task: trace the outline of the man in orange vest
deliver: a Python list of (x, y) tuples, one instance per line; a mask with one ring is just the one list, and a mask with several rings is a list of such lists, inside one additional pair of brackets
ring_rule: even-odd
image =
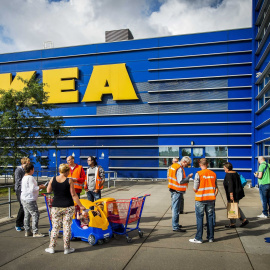
[(204, 211), (206, 212), (207, 224), (207, 238), (210, 243), (214, 241), (214, 218), (215, 204), (216, 196), (218, 192), (216, 174), (212, 171), (208, 169), (208, 162), (206, 158), (201, 158), (199, 164), (201, 170), (196, 173), (194, 180), (194, 187), (193, 189), (195, 193), (195, 208), (197, 227), (197, 232), (194, 239), (188, 240), (192, 243), (202, 243), (203, 227)]
[(73, 180), (74, 184), (75, 191), (80, 199), (80, 194), (82, 190), (84, 181), (85, 181), (85, 173), (82, 166), (74, 163), (74, 157), (72, 156), (68, 156), (67, 158), (67, 162), (70, 168), (70, 172), (68, 176), (68, 178), (70, 178)]
[(171, 194), (172, 206), (171, 204), (172, 214), (172, 223), (173, 231), (178, 232), (186, 232), (186, 230), (185, 229), (181, 229), (182, 225), (179, 225), (179, 216), (180, 212), (181, 202), (183, 195), (186, 191), (187, 186), (189, 181), (193, 174), (189, 174), (186, 178), (184, 167), (187, 167), (191, 162), (191, 161), (190, 157), (186, 156), (184, 156), (181, 160), (180, 162), (174, 163), (170, 166), (168, 173), (168, 187)]
[(103, 187), (105, 180), (105, 174), (104, 169), (100, 166), (97, 165), (97, 162), (95, 157), (91, 156), (89, 156), (87, 161), (89, 166), (88, 168), (84, 185), (85, 190), (87, 193), (88, 200), (93, 202), (101, 198), (101, 191)]

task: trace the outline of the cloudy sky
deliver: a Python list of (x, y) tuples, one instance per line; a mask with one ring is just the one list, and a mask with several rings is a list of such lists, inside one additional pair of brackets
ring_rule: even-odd
[(105, 42), (105, 31), (129, 28), (135, 39), (147, 38), (171, 35), (212, 31), (240, 28), (251, 27), (251, 16), (252, 0), (0, 0), (0, 53), (42, 49), (44, 41), (52, 41), (55, 47), (61, 47), (85, 44), (100, 43)]

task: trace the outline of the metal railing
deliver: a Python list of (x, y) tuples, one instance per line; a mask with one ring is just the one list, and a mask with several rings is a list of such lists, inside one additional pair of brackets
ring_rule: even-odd
[[(7, 202), (0, 203), (0, 206), (8, 204), (8, 218), (10, 218), (12, 217), (11, 212), (12, 207), (11, 206), (12, 203), (18, 202), (16, 198), (16, 200), (12, 200), (11, 197), (11, 192), (13, 188), (14, 190), (14, 185), (7, 185), (1, 186), (0, 184), (0, 189), (7, 188), (8, 188), (8, 198)], [(105, 174), (109, 175), (107, 176), (109, 177), (105, 178), (105, 182), (108, 182), (108, 188), (110, 188), (110, 181), (114, 181), (114, 188), (115, 186), (115, 182), (117, 179), (117, 172), (115, 171), (105, 171)], [(40, 184), (45, 182), (49, 179), (44, 179), (45, 177), (50, 178), (53, 176), (49, 175), (51, 176), (46, 175), (48, 176), (40, 175), (39, 177), (39, 172), (41, 172), (42, 171), (37, 171), (36, 175), (33, 176), (36, 178), (38, 184)], [(49, 172), (54, 172), (55, 174), (55, 171), (46, 171)], [(41, 178), (38, 182), (38, 177)]]

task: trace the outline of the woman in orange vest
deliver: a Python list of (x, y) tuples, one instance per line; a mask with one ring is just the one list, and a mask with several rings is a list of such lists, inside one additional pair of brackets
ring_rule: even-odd
[(197, 225), (197, 232), (194, 239), (188, 240), (192, 243), (202, 243), (203, 227), (204, 211), (206, 212), (207, 222), (207, 238), (209, 242), (214, 242), (214, 213), (216, 196), (218, 192), (216, 175), (212, 170), (207, 169), (208, 165), (207, 159), (201, 158), (199, 164), (201, 171), (197, 172), (194, 179), (194, 187), (193, 189), (195, 193), (195, 209)]
[(182, 225), (179, 224), (179, 217), (181, 204), (181, 199), (186, 191), (187, 186), (189, 181), (193, 174), (189, 174), (186, 178), (184, 167), (187, 167), (191, 162), (191, 161), (190, 157), (186, 156), (184, 156), (181, 160), (180, 162), (172, 164), (169, 169), (168, 174), (168, 188), (171, 193), (172, 207), (171, 205), (172, 211), (172, 223), (173, 231), (178, 232), (186, 232), (186, 230), (185, 229), (181, 229)]

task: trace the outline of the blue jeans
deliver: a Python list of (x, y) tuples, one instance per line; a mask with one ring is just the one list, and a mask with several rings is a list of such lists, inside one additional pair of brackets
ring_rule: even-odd
[(173, 230), (177, 230), (179, 227), (179, 217), (181, 204), (181, 200), (183, 196), (183, 193), (180, 192), (170, 191), (171, 193), (171, 200), (172, 218), (172, 224)]
[(268, 216), (269, 213), (270, 215), (270, 184), (266, 184), (264, 185), (260, 185), (259, 188), (260, 197), (262, 202), (263, 210), (264, 211), (262, 211), (264, 215)]
[(87, 193), (87, 197), (89, 201), (93, 202), (101, 198), (101, 191), (100, 191), (97, 193), (96, 193), (92, 191), (88, 191)]
[(210, 240), (214, 240), (214, 217), (215, 201), (195, 201), (195, 208), (197, 227), (197, 232), (195, 238), (196, 239), (200, 241), (202, 241), (203, 230), (203, 226), (204, 212), (206, 212), (207, 226), (207, 239)]

